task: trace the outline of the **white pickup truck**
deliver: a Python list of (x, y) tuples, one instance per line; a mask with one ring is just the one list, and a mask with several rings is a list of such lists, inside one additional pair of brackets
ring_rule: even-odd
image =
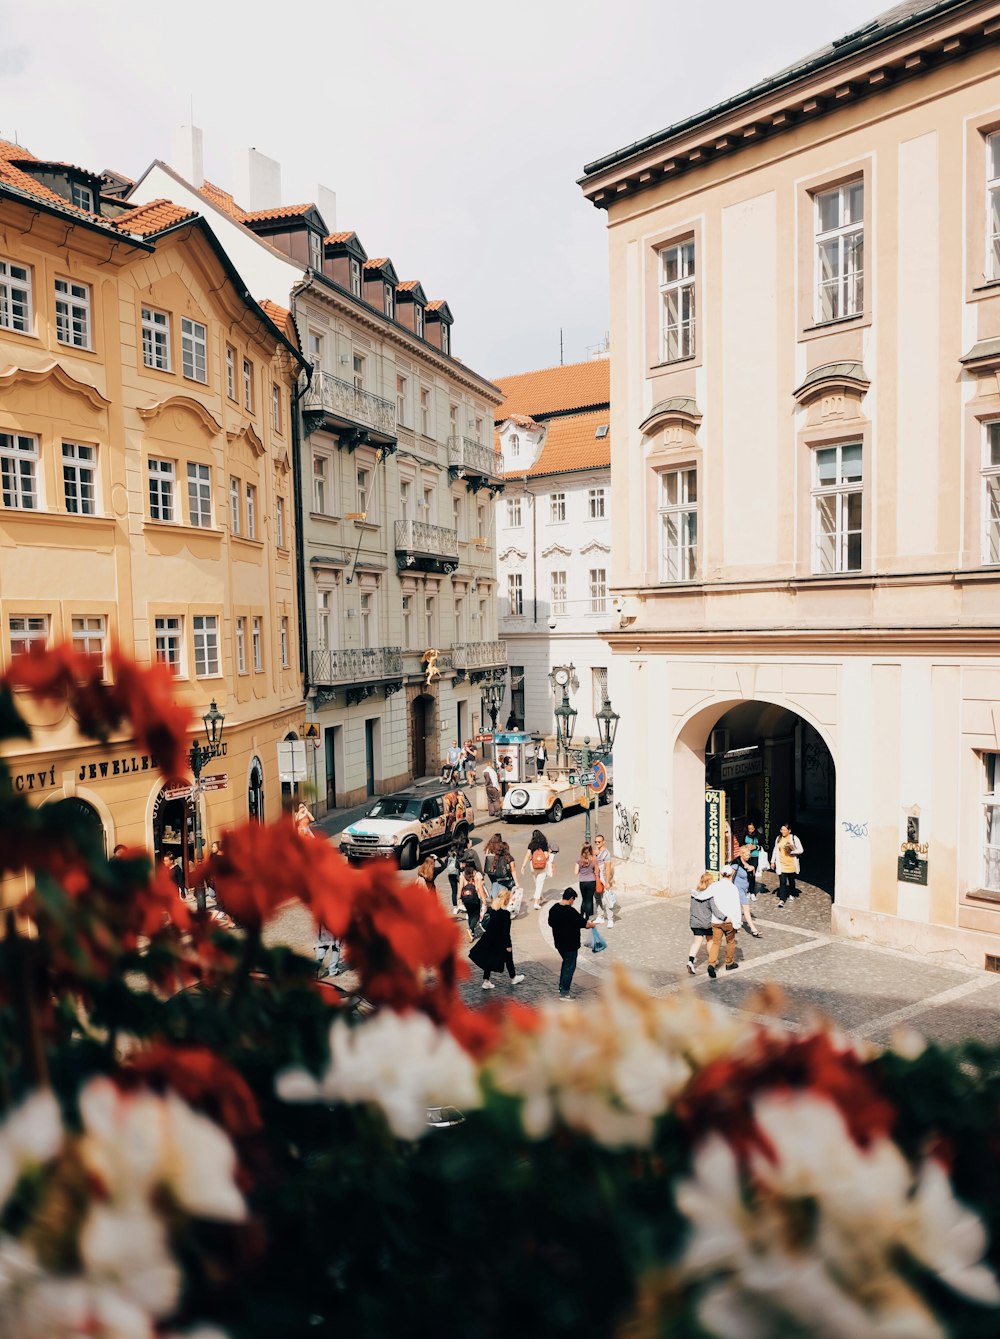
[[(340, 850), (350, 860), (395, 857), (401, 869), (413, 869), (429, 854), (444, 852), (457, 842), (464, 842), (474, 825), (473, 811), (461, 791), (425, 791), (410, 790), (380, 797), (373, 801), (362, 818), (351, 824), (341, 833)], [(447, 795), (457, 795), (453, 813), (448, 813)]]

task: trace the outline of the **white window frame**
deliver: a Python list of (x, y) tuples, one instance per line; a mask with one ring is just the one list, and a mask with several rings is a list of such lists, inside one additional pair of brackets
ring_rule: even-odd
[(202, 323), (188, 317), (181, 317), (181, 339), (182, 373), (185, 378), (201, 384), (208, 384), (207, 360), (208, 356), (207, 345), (207, 327)]
[(362, 355), (355, 353), (352, 356), (352, 366), (353, 384), (356, 390), (361, 391), (365, 391), (366, 381), (366, 358)]
[(39, 511), (40, 507), (40, 462), (39, 439), (34, 434), (0, 431), (0, 497), (5, 510)]
[(154, 652), (156, 661), (168, 666), (175, 675), (182, 678), (184, 645), (183, 636), (183, 618), (179, 616), (154, 616)]
[(74, 651), (82, 654), (100, 657), (103, 675), (106, 667), (107, 619), (102, 615), (93, 616), (82, 615), (71, 617), (71, 638)]
[(310, 328), (308, 335), (309, 359), (315, 371), (319, 372), (323, 371), (324, 357), (324, 335)]
[(396, 381), (396, 397), (397, 421), (400, 426), (407, 426), (407, 409), (408, 379), (401, 374), (397, 374)]
[(359, 593), (359, 610), (360, 644), (363, 649), (372, 648), (373, 642), (374, 599), (372, 591), (364, 591)]
[(50, 628), (50, 615), (15, 615), (8, 618), (11, 658), (14, 659), (22, 655), (29, 654), (31, 647), (38, 645), (44, 649), (48, 644)]
[(444, 354), (449, 354), (450, 350), (449, 346), (450, 342), (449, 328), (447, 323), (441, 321), (441, 349)]
[(385, 282), (383, 286), (384, 288), (384, 313), (387, 318), (391, 320), (395, 319), (395, 296), (393, 288), (389, 282)]
[(290, 668), (290, 633), (289, 620), (288, 616), (281, 616), (279, 620), (279, 628), (280, 650), (281, 666), (284, 670)]
[(332, 650), (332, 638), (334, 607), (333, 592), (330, 587), (318, 587), (317, 592), (317, 648), (321, 650)]
[(588, 514), (590, 520), (606, 520), (606, 489), (602, 487), (588, 490)]
[(75, 181), (70, 183), (70, 191), (71, 203), (76, 207), (91, 214), (95, 213), (94, 204), (94, 194), (91, 188)]
[(553, 618), (565, 617), (567, 613), (567, 573), (565, 569), (555, 569), (550, 572), (550, 613)]
[(144, 305), (141, 309), (141, 327), (143, 358), (144, 365), (148, 368), (165, 372), (172, 372), (172, 362), (170, 328), (170, 313)]
[(0, 257), (0, 328), (23, 334), (32, 334), (34, 325), (31, 267)]
[(609, 700), (608, 687), (608, 667), (594, 666), (591, 671), (592, 679), (592, 711), (595, 718), (603, 707), (604, 703)]
[(64, 505), (67, 513), (92, 516), (97, 514), (97, 448), (96, 444), (62, 440), (61, 447)]
[[(693, 466), (684, 466), (676, 469), (661, 471), (658, 475), (658, 535), (660, 580), (664, 582), (695, 581), (698, 574), (698, 488), (697, 469)], [(671, 501), (668, 481), (674, 479), (675, 500)], [(665, 539), (670, 536), (670, 527), (673, 527), (673, 539), (668, 549)]]
[(410, 649), (412, 642), (412, 596), (407, 594), (401, 596), (402, 645), (404, 649)]
[(314, 272), (321, 273), (323, 264), (323, 246), (322, 239), (319, 234), (310, 228), (308, 231), (309, 265)]
[(426, 644), (427, 648), (433, 648), (437, 642), (437, 597), (433, 595), (424, 595), (424, 609)]
[(241, 481), (235, 476), (231, 476), (229, 482), (230, 518), (230, 530), (232, 535), (239, 537), (242, 533)]
[(520, 438), (518, 434), (514, 433), (509, 436), (508, 441), (508, 455), (510, 460), (517, 460), (520, 456)]
[(508, 528), (519, 528), (523, 525), (522, 514), (522, 498), (519, 496), (511, 496), (506, 499), (507, 519), (507, 524)]
[(236, 618), (236, 650), (237, 674), (244, 675), (248, 674), (247, 657), (247, 621), (244, 615)]
[(192, 635), (193, 639), (195, 678), (218, 678), (220, 674), (219, 633), (219, 620), (217, 615), (193, 615)]
[(248, 358), (244, 358), (242, 365), (243, 404), (246, 411), (250, 413), (254, 412), (253, 362)]
[[(314, 446), (312, 456), (312, 510), (318, 516), (330, 516), (334, 515), (333, 506), (333, 456), (327, 451), (319, 451)], [(317, 469), (316, 465), (321, 465), (323, 469)]]
[(191, 527), (212, 529), (212, 495), (211, 466), (196, 462), (187, 462), (188, 501), (188, 518)]
[(982, 890), (1000, 893), (1000, 752), (988, 751), (981, 755), (983, 768), (982, 799), (981, 803), (982, 811)]
[(176, 519), (175, 506), (176, 465), (174, 461), (151, 457), (147, 460), (147, 473), (150, 519), (157, 522), (174, 523)]
[(89, 284), (63, 277), (56, 277), (54, 281), (56, 321), (56, 336), (59, 343), (72, 347), (90, 350), (92, 346), (91, 335), (91, 288)]
[(253, 615), (251, 629), (252, 645), (253, 667), (255, 673), (263, 673), (264, 669), (263, 652), (263, 634), (262, 617)]
[(988, 282), (1000, 281), (1000, 130), (985, 136), (986, 162), (986, 255), (985, 276)]
[(518, 572), (507, 573), (507, 588), (509, 617), (523, 617), (523, 575)]
[[(852, 440), (813, 447), (811, 500), (812, 554), (811, 570), (815, 574), (839, 574), (862, 571), (864, 562), (864, 447), (860, 440)], [(836, 475), (834, 483), (821, 483), (819, 477), (821, 458), (834, 452)], [(859, 451), (861, 472), (857, 477), (844, 473), (844, 451), (854, 448)], [(833, 529), (823, 527), (823, 517), (828, 501), (834, 502)], [(851, 500), (857, 497), (859, 513), (857, 526), (850, 526)], [(833, 542), (833, 566), (827, 565), (824, 538)], [(857, 562), (851, 562), (851, 541), (857, 537)]]
[(422, 435), (426, 437), (430, 437), (430, 394), (429, 390), (425, 388), (421, 388), (420, 393), (420, 430)]
[(275, 526), (276, 546), (280, 549), (286, 548), (286, 529), (285, 500), (283, 495), (277, 494), (275, 500)]
[(696, 256), (695, 239), (691, 236), (664, 247), (659, 252), (660, 274), (661, 346), (661, 362), (669, 363), (694, 357), (696, 352)]
[(245, 509), (247, 528), (247, 537), (253, 540), (257, 539), (257, 486), (248, 482), (245, 489)]
[(357, 509), (364, 519), (368, 521), (368, 499), (371, 489), (372, 469), (365, 465), (359, 465), (356, 469), (356, 479), (358, 504)]
[(456, 537), (460, 541), (465, 542), (465, 508), (463, 504), (463, 497), (453, 492), (452, 499), (453, 521)]
[(594, 614), (605, 614), (607, 610), (607, 569), (602, 567), (597, 569), (589, 569), (589, 613)]
[(236, 351), (234, 346), (227, 344), (225, 357), (226, 361), (226, 387), (227, 399), (238, 403), (236, 379)]
[(362, 296), (362, 271), (361, 262), (352, 256), (349, 261), (350, 285), (350, 290), (353, 295), (359, 298)]
[(983, 518), (983, 542), (982, 561), (984, 565), (994, 566), (1000, 564), (1000, 419), (984, 423), (984, 448), (982, 474)]
[(282, 434), (282, 409), (281, 390), (278, 383), (272, 383), (272, 427), (275, 433)]
[(414, 328), (416, 336), (422, 339), (424, 336), (424, 311), (423, 306), (419, 303), (414, 303)]
[(558, 524), (565, 523), (566, 519), (566, 492), (554, 492), (549, 495), (549, 522), (552, 524)]
[[(815, 322), (821, 324), (846, 319), (853, 319), (863, 315), (865, 298), (865, 185), (863, 177), (856, 177), (833, 188), (814, 192), (813, 199), (815, 242), (814, 253)], [(837, 202), (838, 224), (827, 228), (822, 227), (823, 203), (834, 198)], [(860, 187), (860, 216), (847, 218), (851, 212), (853, 193)], [(828, 277), (824, 277), (824, 255), (832, 260)], [(856, 250), (860, 246), (860, 268), (857, 264)], [(824, 297), (828, 297), (828, 310), (824, 305)]]

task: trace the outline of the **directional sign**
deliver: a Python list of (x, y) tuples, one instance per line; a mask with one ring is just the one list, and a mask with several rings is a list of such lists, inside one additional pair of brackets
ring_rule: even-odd
[(228, 774), (219, 774), (206, 776), (202, 778), (202, 786), (205, 791), (214, 791), (227, 789), (229, 782)]
[(592, 765), (591, 772), (591, 779), (587, 782), (591, 789), (597, 794), (602, 793), (606, 788), (608, 783), (607, 770), (604, 764), (598, 761)]
[(493, 741), (493, 734), (488, 732), (483, 732), (475, 734), (475, 740), (480, 743)]
[(169, 801), (188, 798), (191, 794), (191, 786), (185, 784), (171, 785), (163, 790), (163, 798)]
[(594, 788), (596, 781), (593, 769), (580, 772), (578, 779), (580, 785), (590, 788)]

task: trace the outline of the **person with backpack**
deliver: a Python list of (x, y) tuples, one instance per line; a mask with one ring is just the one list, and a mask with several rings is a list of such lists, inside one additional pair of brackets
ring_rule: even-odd
[(712, 936), (713, 916), (721, 924), (724, 918), (721, 910), (714, 901), (715, 876), (711, 871), (705, 871), (700, 877), (695, 889), (691, 889), (690, 916), (690, 926), (693, 937), (687, 961), (687, 970), (692, 975), (696, 974), (696, 960), (703, 945), (707, 948)]
[(795, 881), (796, 876), (800, 871), (799, 857), (803, 852), (802, 844), (792, 832), (789, 823), (781, 824), (771, 857), (771, 868), (777, 871), (779, 876), (778, 897), (779, 908), (783, 909), (789, 897), (798, 897)]
[(509, 846), (495, 833), (496, 841), (492, 853), (484, 862), (484, 874), (491, 880), (492, 896), (496, 897), (503, 890), (512, 891), (515, 882), (513, 862)]
[(530, 863), (535, 879), (533, 910), (541, 909), (544, 883), (553, 873), (553, 852), (544, 834), (540, 830), (535, 829), (529, 842), (521, 867), (522, 874)]
[(467, 860), (462, 869), (458, 886), (459, 897), (468, 919), (468, 930), (470, 943), (474, 940), (481, 916), (489, 903), (483, 877), (476, 869), (471, 860)]

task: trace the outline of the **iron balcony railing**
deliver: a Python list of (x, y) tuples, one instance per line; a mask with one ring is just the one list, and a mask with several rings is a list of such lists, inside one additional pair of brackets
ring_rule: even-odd
[(449, 468), (474, 473), (488, 478), (499, 477), (503, 472), (502, 456), (492, 448), (463, 436), (452, 436), (448, 438)]
[(456, 644), (451, 648), (455, 668), (461, 670), (469, 670), (507, 666), (507, 642), (501, 640), (489, 642), (475, 642)]
[(321, 687), (342, 684), (363, 683), (401, 677), (403, 672), (403, 656), (401, 647), (379, 647), (375, 648), (345, 648), (329, 650), (313, 649), (312, 654), (312, 682)]
[(334, 417), (374, 429), (381, 433), (394, 436), (396, 431), (396, 409), (394, 404), (333, 375), (316, 369), (304, 402), (304, 411), (325, 412)]
[(400, 519), (395, 521), (395, 551), (399, 552), (445, 559), (458, 560), (458, 539), (456, 530), (407, 519)]

